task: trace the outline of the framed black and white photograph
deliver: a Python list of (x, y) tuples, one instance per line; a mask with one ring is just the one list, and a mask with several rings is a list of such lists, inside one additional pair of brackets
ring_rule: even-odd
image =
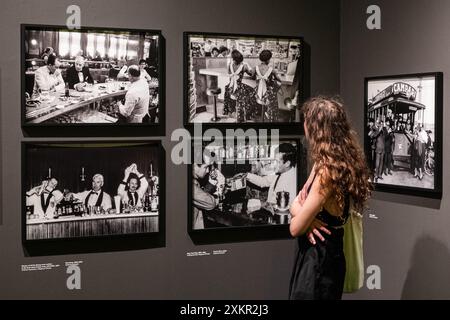
[(300, 107), (303, 97), (303, 38), (296, 36), (273, 36), (228, 34), (197, 32), (184, 32), (184, 71), (185, 79), (184, 105), (185, 121), (186, 125), (198, 123), (219, 125), (240, 124), (260, 125), (277, 124), (294, 124), (300, 122)]
[(23, 195), (23, 241), (74, 239), (140, 235), (156, 233), (160, 232), (161, 209), (164, 199), (164, 176), (163, 150), (159, 141), (148, 142), (26, 142), (22, 144), (23, 156), (23, 175), (22, 179)]
[(373, 180), (376, 190), (435, 198), (442, 198), (442, 147), (443, 91), (443, 78), (442, 73), (424, 73), (416, 74), (365, 78), (365, 150), (369, 165), (373, 173)]
[(115, 126), (156, 126), (164, 121), (164, 79), (162, 34), (159, 30), (144, 30), (90, 27), (83, 27), (77, 30), (69, 30), (65, 27), (58, 26), (30, 25), (22, 24), (22, 125), (26, 127), (43, 127)]
[(194, 147), (194, 162), (189, 167), (189, 211), (188, 228), (190, 232), (206, 230), (231, 229), (250, 227), (283, 227), (287, 228), (291, 218), (289, 210), (290, 206), (298, 194), (300, 186), (305, 180), (306, 172), (306, 154), (300, 139), (290, 138), (275, 141), (265, 140), (228, 141), (222, 145), (212, 144), (197, 141), (199, 148)]

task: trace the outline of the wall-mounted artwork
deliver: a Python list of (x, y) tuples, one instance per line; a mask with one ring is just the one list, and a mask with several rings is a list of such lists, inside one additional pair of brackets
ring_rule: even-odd
[(237, 142), (229, 141), (224, 146), (201, 144), (201, 154), (189, 168), (189, 231), (198, 231), (210, 229), (233, 229), (247, 227), (264, 227), (283, 226), (287, 228), (290, 221), (289, 207), (297, 195), (306, 171), (304, 149), (299, 139), (280, 138), (277, 142), (260, 140), (252, 142), (248, 141)]
[(365, 144), (366, 156), (373, 173), (373, 180), (377, 190), (438, 198), (442, 197), (442, 141), (443, 97), (443, 78), (442, 73), (424, 73), (416, 74), (365, 78)]
[(162, 148), (159, 142), (117, 142), (113, 143), (75, 142), (32, 142), (23, 144), (23, 233), (24, 241), (73, 239), (114, 236), (127, 236), (160, 232), (161, 205), (164, 190), (163, 177)]
[(140, 30), (105, 28), (82, 28), (78, 30), (71, 30), (57, 26), (22, 25), (22, 125), (28, 127), (76, 127), (89, 125), (104, 126), (155, 126), (162, 122), (164, 116), (163, 49), (161, 32), (156, 30)]
[(257, 125), (278, 124), (294, 124), (300, 122), (300, 113), (299, 109), (303, 96), (303, 41), (301, 37), (247, 35), (225, 34), (197, 32), (186, 32), (184, 36), (185, 88), (184, 112), (186, 125), (196, 123), (220, 125), (239, 124)]

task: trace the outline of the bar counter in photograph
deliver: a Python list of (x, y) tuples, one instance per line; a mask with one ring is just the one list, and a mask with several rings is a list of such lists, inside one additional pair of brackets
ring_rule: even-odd
[[(39, 95), (39, 97), (30, 99), (26, 102), (26, 123), (32, 123), (54, 122), (59, 123), (114, 123), (118, 121), (118, 109), (108, 102), (106, 106), (102, 105), (102, 101), (112, 100), (114, 98), (120, 98), (124, 97), (130, 84), (129, 82), (114, 81), (107, 83), (99, 83), (88, 87), (86, 91), (80, 92), (73, 89), (69, 90), (69, 97), (66, 97), (64, 91), (55, 92)], [(158, 81), (154, 81), (149, 84), (149, 90), (158, 89)]]
[[(226, 84), (229, 82), (230, 74), (228, 73), (226, 68), (211, 68), (209, 69), (201, 69), (200, 68), (199, 73), (203, 75), (215, 76), (220, 78), (224, 78), (228, 80)], [(294, 79), (294, 75), (290, 75), (280, 74), (280, 77), (282, 81), (282, 85), (287, 85), (289, 86), (293, 84)], [(242, 78), (244, 83), (249, 85), (254, 88), (255, 86), (256, 88), (256, 80), (251, 79), (248, 75), (246, 75)]]
[(248, 213), (244, 210), (241, 212), (237, 212), (230, 210), (225, 211), (220, 209), (218, 206), (214, 209), (209, 211), (205, 211), (204, 215), (205, 223), (205, 228), (230, 227), (257, 226), (285, 224), (290, 221), (289, 210), (282, 211), (280, 210), (262, 208), (262, 209)]
[(131, 234), (136, 234), (154, 232), (158, 232), (158, 224), (159, 212), (145, 212), (143, 213), (115, 214), (93, 215), (80, 217), (70, 216), (60, 217), (57, 219), (33, 219), (27, 220), (26, 233), (27, 239), (32, 240), (38, 240), (64, 238), (68, 238)]

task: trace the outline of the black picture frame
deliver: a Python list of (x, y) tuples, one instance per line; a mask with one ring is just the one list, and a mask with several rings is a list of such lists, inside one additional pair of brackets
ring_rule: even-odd
[[(442, 199), (442, 172), (443, 160), (442, 156), (443, 144), (443, 72), (426, 72), (420, 73), (367, 77), (364, 80), (364, 141), (366, 158), (374, 173), (374, 185), (376, 191), (386, 192), (438, 199)], [(398, 175), (399, 182), (402, 178), (404, 183), (379, 183), (376, 177), (380, 175), (376, 173), (376, 157), (372, 151), (373, 147), (369, 132), (369, 120), (383, 120), (383, 116), (379, 113), (385, 108), (384, 119), (388, 117), (389, 108), (392, 112), (388, 122), (393, 123), (394, 141), (392, 156), (392, 162), (388, 160), (388, 163), (394, 163), (393, 170), (396, 168), (395, 163), (398, 162), (398, 172), (403, 172), (402, 176)], [(419, 122), (418, 117), (422, 117), (421, 127), (429, 136), (427, 143), (433, 148), (411, 146), (411, 128), (416, 124), (411, 124), (411, 120)], [(427, 79), (434, 82), (433, 90), (434, 100), (425, 95), (418, 97), (423, 88), (421, 83), (419, 88), (415, 83), (420, 80)], [(433, 124), (424, 122), (426, 106), (419, 99), (432, 101), (434, 107)], [(430, 188), (413, 185), (415, 181), (425, 184), (430, 180), (428, 176), (432, 176), (432, 187)], [(376, 84), (382, 87), (373, 98), (369, 97), (369, 90), (372, 94)], [(421, 154), (425, 155), (417, 163), (414, 153)], [(433, 130), (426, 128), (431, 125), (435, 126)], [(419, 151), (413, 151), (417, 148), (426, 148)], [(408, 110), (411, 115), (402, 112)], [(394, 179), (394, 173), (388, 179)], [(414, 172), (419, 172), (417, 179)], [(420, 88), (419, 95), (416, 90)], [(401, 109), (405, 106), (409, 109)], [(422, 165), (422, 176), (420, 173)]]
[(308, 70), (305, 69), (305, 62), (308, 58), (308, 47), (302, 36), (268, 35), (232, 33), (186, 31), (183, 34), (183, 117), (184, 126), (190, 131), (194, 126), (195, 122), (190, 121), (190, 92), (192, 93), (190, 81), (190, 59), (191, 55), (190, 46), (190, 37), (193, 36), (215, 38), (244, 38), (259, 39), (282, 40), (295, 40), (299, 42), (300, 57), (298, 58), (296, 70), (294, 75), (293, 82), (297, 82), (296, 91), (298, 91), (297, 104), (291, 111), (294, 118), (298, 118), (298, 121), (268, 122), (270, 121), (256, 122), (231, 122), (227, 123), (219, 122), (201, 122), (204, 129), (213, 128), (217, 128), (222, 129), (235, 127), (250, 128), (278, 128), (283, 129), (285, 134), (303, 134), (303, 121), (301, 116), (300, 107), (309, 94), (306, 90), (309, 90)]
[[(165, 246), (165, 152), (160, 140), (149, 140), (119, 141), (30, 141), (22, 142), (22, 198), (21, 208), (22, 242), (24, 246), (32, 251), (37, 250), (38, 255), (53, 253), (86, 252), (95, 252), (105, 250), (122, 250), (126, 249), (160, 247)], [(109, 218), (149, 218), (135, 229), (149, 229), (144, 232), (133, 232), (123, 233), (117, 232), (120, 228), (125, 229), (134, 227), (121, 225), (116, 231), (105, 221), (104, 225), (100, 225), (103, 229), (97, 235), (81, 235), (82, 231), (76, 225), (71, 231), (68, 224), (65, 230), (60, 229), (51, 231), (48, 226), (47, 234), (60, 232), (61, 237), (37, 237), (33, 239), (27, 236), (28, 231), (39, 234), (39, 230), (28, 230), (27, 217), (27, 192), (32, 186), (28, 181), (36, 178), (36, 174), (29, 171), (38, 166), (43, 167), (35, 159), (28, 158), (31, 150), (41, 150), (41, 154), (38, 158), (42, 159), (48, 156), (45, 149), (50, 150), (53, 154), (57, 151), (60, 157), (55, 161), (62, 161), (62, 165), (71, 163), (67, 160), (63, 162), (64, 148), (71, 148), (70, 152), (66, 154), (66, 158), (70, 156), (74, 157), (89, 150), (97, 154), (103, 153), (102, 158), (109, 157), (107, 153), (108, 149), (114, 150), (115, 155), (126, 155), (126, 151), (138, 147), (141, 154), (143, 149), (156, 154), (150, 158), (156, 159), (154, 163), (157, 169), (158, 185), (158, 203), (157, 214), (142, 216), (138, 213), (128, 216), (124, 213), (119, 217), (117, 213), (110, 211)], [(96, 214), (77, 219), (68, 214), (68, 221), (58, 221), (54, 219), (47, 219), (46, 223), (57, 223), (85, 222), (91, 219), (108, 220), (108, 213), (100, 216)], [(110, 160), (107, 170), (114, 171), (119, 180), (123, 181), (123, 172), (116, 172)], [(94, 173), (85, 168), (88, 174), (86, 184), (89, 185)], [(78, 179), (80, 173), (78, 168), (71, 171)], [(124, 157), (120, 161), (124, 164), (134, 160)], [(65, 236), (66, 232), (81, 233), (77, 236)], [(143, 176), (148, 176), (148, 168), (144, 168)], [(111, 198), (112, 205), (111, 209), (115, 209), (114, 197)], [(85, 156), (84, 161), (93, 161), (87, 159), (93, 154)], [(115, 183), (110, 189), (118, 190)], [(59, 168), (58, 172), (63, 172), (67, 175), (66, 171)], [(100, 246), (92, 245), (99, 242)], [(58, 177), (58, 183), (63, 181)], [(43, 223), (36, 226), (39, 227), (45, 224)], [(101, 164), (106, 166), (105, 161)], [(102, 173), (105, 177), (107, 173)], [(68, 243), (72, 245), (63, 245)], [(156, 223), (154, 221), (157, 216)]]
[[(165, 134), (165, 118), (166, 114), (165, 105), (165, 40), (162, 34), (161, 30), (151, 29), (116, 28), (112, 27), (93, 27), (83, 26), (75, 30), (69, 30), (67, 26), (35, 24), (21, 24), (21, 104), (21, 123), (23, 131), (30, 136), (129, 136), (161, 136)], [(27, 70), (26, 59), (27, 33), (34, 31), (51, 31), (56, 32), (60, 31), (77, 32), (94, 32), (110, 34), (118, 34), (123, 33), (133, 35), (147, 35), (157, 37), (158, 41), (158, 45), (156, 51), (156, 56), (152, 57), (157, 63), (155, 70), (158, 80), (156, 92), (158, 98), (157, 109), (157, 122), (135, 123), (36, 123), (31, 123), (26, 116), (26, 99), (25, 94), (27, 90), (26, 70)], [(136, 65), (142, 56), (137, 55), (129, 61), (137, 60)], [(101, 101), (106, 98), (103, 95), (96, 98)], [(66, 110), (63, 114), (73, 111), (74, 110)], [(98, 64), (106, 64), (106, 61), (102, 61)], [(37, 61), (43, 59), (33, 59)]]
[[(193, 163), (188, 165), (188, 210), (187, 229), (189, 234), (195, 243), (201, 244), (208, 243), (219, 243), (223, 242), (244, 241), (261, 240), (290, 238), (289, 227), (288, 221), (281, 223), (266, 224), (242, 225), (236, 225), (216, 227), (207, 227), (200, 229), (193, 228), (194, 215), (193, 198), (193, 166), (195, 166), (195, 155), (192, 162)], [(307, 173), (307, 157), (304, 137), (292, 136), (284, 136), (279, 138), (279, 144), (287, 142), (296, 144), (296, 173), (296, 192), (300, 191), (301, 185), (305, 184)], [(211, 142), (202, 141), (199, 137), (191, 140), (192, 155), (196, 154), (195, 153), (194, 143), (202, 144), (202, 149)], [(235, 143), (239, 143), (238, 138), (224, 138), (223, 146), (227, 145), (226, 141), (230, 140)], [(239, 162), (235, 161), (231, 166), (237, 167)], [(248, 136), (245, 141), (248, 146), (249, 141)], [(249, 166), (248, 158), (244, 165)], [(267, 138), (267, 142), (271, 142), (270, 138)], [(284, 213), (289, 214), (288, 209)]]

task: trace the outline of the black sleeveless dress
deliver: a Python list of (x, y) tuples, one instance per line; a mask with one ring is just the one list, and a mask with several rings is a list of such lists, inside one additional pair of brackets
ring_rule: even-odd
[(315, 217), (326, 223), (332, 235), (321, 232), (326, 241), (323, 242), (319, 239), (316, 240), (316, 244), (312, 245), (307, 238), (306, 234), (297, 238), (297, 246), (293, 270), (290, 282), (289, 295), (289, 300), (340, 300), (342, 297), (346, 268), (346, 264), (343, 249), (343, 239), (344, 231), (343, 226), (347, 220), (349, 208), (349, 199), (347, 195), (343, 215), (339, 217), (334, 216), (324, 209)]

